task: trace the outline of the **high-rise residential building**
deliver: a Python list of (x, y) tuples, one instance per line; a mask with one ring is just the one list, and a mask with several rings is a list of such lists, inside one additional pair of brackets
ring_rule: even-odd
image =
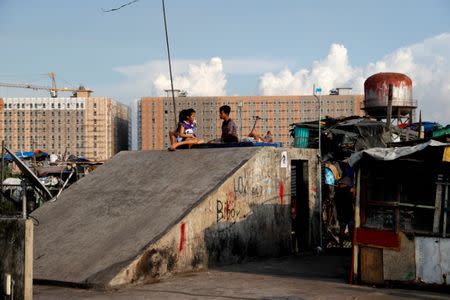
[[(292, 141), (289, 131), (291, 123), (318, 120), (318, 100), (312, 96), (231, 96), (209, 97), (176, 97), (176, 114), (182, 109), (195, 108), (198, 127), (198, 136), (207, 141), (219, 137), (221, 133), (221, 122), (218, 111), (220, 106), (227, 104), (232, 108), (231, 117), (236, 123), (239, 129), (238, 133), (241, 138), (246, 136), (251, 131), (256, 116), (261, 117), (257, 129), (264, 136), (269, 129), (273, 134), (274, 140), (286, 146), (290, 145)], [(168, 132), (175, 128), (175, 124), (173, 108), (173, 101), (171, 97), (142, 97), (137, 104), (138, 146), (141, 150), (158, 149), (166, 149), (170, 144)], [(347, 91), (343, 95), (338, 93), (331, 95), (321, 96), (321, 116), (339, 117), (343, 116), (362, 115), (361, 105), (364, 95), (353, 95)]]
[(106, 160), (118, 152), (130, 148), (130, 108), (107, 97), (72, 97), (70, 98), (0, 98), (0, 138), (5, 141), (5, 145), (13, 151), (28, 151), (40, 149), (51, 154), (66, 155), (72, 154), (96, 160)]

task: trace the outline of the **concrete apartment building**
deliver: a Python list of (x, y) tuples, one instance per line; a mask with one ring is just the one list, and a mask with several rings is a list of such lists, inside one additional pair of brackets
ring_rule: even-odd
[[(275, 141), (281, 142), (286, 146), (290, 146), (292, 142), (289, 131), (291, 123), (318, 120), (318, 100), (312, 96), (231, 96), (209, 97), (176, 97), (177, 114), (181, 109), (193, 108), (197, 111), (198, 136), (207, 141), (219, 137), (221, 133), (221, 121), (218, 115), (218, 108), (225, 104), (230, 105), (232, 111), (231, 116), (235, 121), (239, 129), (239, 137), (245, 137), (251, 130), (254, 123), (254, 117), (258, 116), (262, 118), (257, 128), (260, 133), (264, 135), (268, 130), (272, 131)], [(137, 101), (138, 147), (143, 150), (158, 149), (166, 149), (169, 145), (168, 131), (175, 128), (172, 97), (144, 97)], [(330, 95), (322, 96), (322, 107), (321, 112), (322, 116), (340, 117), (340, 116), (363, 115), (361, 105), (364, 95), (352, 95), (349, 89), (344, 89), (337, 95)]]
[(13, 151), (31, 151), (35, 149), (40, 149), (50, 154), (67, 155), (73, 154), (95, 160), (103, 160), (108, 159), (119, 151), (130, 149), (130, 108), (107, 97), (90, 97), (86, 94), (86, 97), (54, 98), (0, 98), (0, 138), (5, 141), (5, 145)]

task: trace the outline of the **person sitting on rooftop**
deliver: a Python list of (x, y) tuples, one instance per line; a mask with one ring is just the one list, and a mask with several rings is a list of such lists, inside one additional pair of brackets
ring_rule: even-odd
[(248, 141), (249, 141), (272, 143), (273, 141), (273, 136), (270, 130), (268, 131), (264, 137), (260, 134), (258, 132), (256, 128), (257, 126), (258, 121), (262, 119), (258, 116), (256, 116), (254, 125), (251, 131), (246, 139), (243, 140)]
[(231, 108), (227, 105), (224, 105), (219, 108), (219, 117), (223, 120), (222, 127), (221, 142), (224, 143), (231, 143), (235, 142), (235, 143), (239, 141), (237, 134), (237, 127), (235, 123), (230, 117)]
[(175, 129), (169, 132), (169, 136), (171, 145), (173, 145), (178, 142), (181, 142), (182, 140), (182, 139), (179, 135), (180, 129), (183, 124), (183, 123), (186, 118), (186, 114), (187, 110), (181, 110), (179, 113), (179, 118), (177, 126)]
[(196, 114), (195, 110), (191, 108), (185, 111), (185, 114), (179, 114), (183, 118), (183, 122), (179, 125), (178, 137), (181, 138), (181, 141), (178, 140), (169, 147), (169, 151), (175, 151), (179, 146), (187, 145), (190, 149), (191, 145), (204, 143), (204, 141), (196, 136), (196, 130), (197, 128), (195, 120), (195, 114)]

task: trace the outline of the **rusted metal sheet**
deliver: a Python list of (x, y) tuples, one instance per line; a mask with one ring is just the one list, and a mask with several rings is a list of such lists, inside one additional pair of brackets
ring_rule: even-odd
[(450, 253), (450, 239), (427, 237), (415, 237), (416, 251), (415, 252), (416, 262), (416, 278), (418, 281), (430, 284), (442, 284), (449, 285), (450, 267), (450, 256), (447, 254)]

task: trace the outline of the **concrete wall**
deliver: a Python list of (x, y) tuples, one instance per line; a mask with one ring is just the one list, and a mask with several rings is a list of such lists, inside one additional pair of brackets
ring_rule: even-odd
[[(318, 241), (318, 208), (316, 198), (317, 152), (311, 149), (287, 149), (263, 148), (214, 191), (156, 242), (150, 245), (132, 262), (109, 281), (109, 287), (135, 283), (149, 282), (176, 273), (206, 268), (217, 265), (239, 263), (252, 257), (279, 256), (289, 253), (291, 240), (290, 195), (291, 176), (290, 159), (308, 160), (308, 185), (311, 214), (310, 241)], [(287, 167), (281, 167), (282, 155), (284, 151), (288, 157)]]
[(14, 283), (12, 291), (14, 299), (32, 299), (32, 282), (33, 276), (32, 272), (33, 260), (33, 225), (32, 220), (16, 219), (0, 219), (0, 283), (0, 293), (1, 299), (11, 299), (5, 296), (5, 274), (10, 274)]
[(398, 251), (393, 250), (389, 249), (383, 249), (383, 268), (384, 280), (391, 281), (411, 281), (415, 279), (416, 270), (415, 259), (415, 247), (414, 238), (408, 238), (404, 233), (400, 232), (400, 250)]

